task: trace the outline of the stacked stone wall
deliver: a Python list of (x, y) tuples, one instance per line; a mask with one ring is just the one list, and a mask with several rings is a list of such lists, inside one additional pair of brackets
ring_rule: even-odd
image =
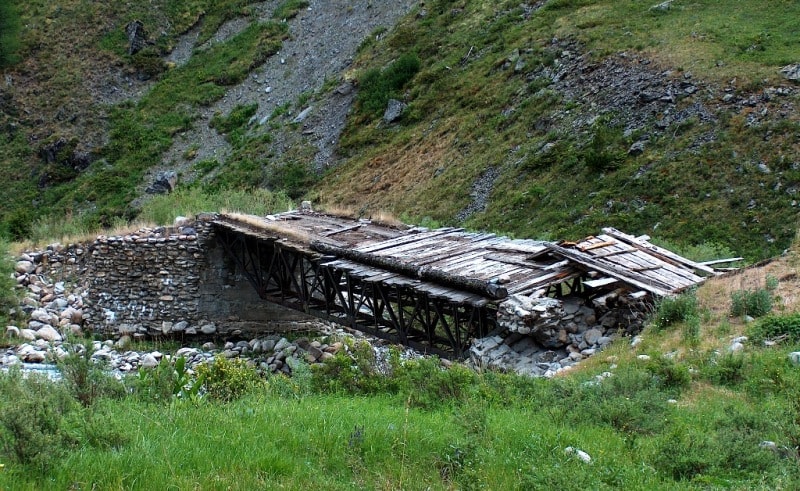
[(167, 334), (196, 326), (207, 319), (201, 319), (199, 290), (202, 272), (207, 268), (207, 258), (204, 252), (205, 243), (211, 239), (211, 225), (199, 220), (187, 233), (169, 234), (167, 229), (116, 237), (99, 237), (89, 248), (87, 260), (87, 293), (85, 317), (95, 330), (109, 333)]

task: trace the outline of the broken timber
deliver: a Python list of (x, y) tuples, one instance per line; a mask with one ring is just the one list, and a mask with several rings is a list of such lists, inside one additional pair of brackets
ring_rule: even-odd
[(693, 262), (649, 243), (646, 237), (634, 237), (610, 228), (603, 229), (604, 234), (574, 243), (557, 244), (528, 240), (516, 240), (450, 228), (431, 230), (419, 228), (402, 229), (375, 224), (367, 220), (355, 220), (312, 213), (290, 212), (265, 218), (233, 214), (211, 215), (217, 238), (242, 275), (252, 284), (261, 298), (397, 342), (448, 357), (465, 357), (472, 338), (485, 336), (497, 327), (497, 308), (509, 294), (562, 296), (566, 292), (583, 295), (587, 301), (626, 292), (632, 298), (673, 295), (705, 280), (695, 273), (718, 274), (710, 265)]

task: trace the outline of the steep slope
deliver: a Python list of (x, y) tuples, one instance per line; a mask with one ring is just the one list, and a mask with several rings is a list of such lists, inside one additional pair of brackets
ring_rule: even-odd
[[(66, 0), (55, 5), (29, 1), (23, 7), (23, 62), (4, 72), (0, 114), (7, 144), (0, 149), (3, 165), (0, 216), (4, 235), (25, 236), (36, 219), (60, 222), (65, 215), (85, 225), (109, 224), (117, 217), (135, 217), (154, 181), (214, 194), (265, 187), (367, 215), (387, 210), (408, 220), (452, 224), (540, 238), (576, 238), (608, 225), (697, 249), (700, 255), (740, 254), (755, 260), (785, 249), (795, 234), (800, 174), (796, 85), (778, 72), (794, 61), (800, 45), (792, 19), (800, 15), (798, 5), (769, 6), (750, 0), (733, 5), (677, 0), (656, 5), (606, 0), (374, 2), (267, 1), (254, 3), (160, 0), (144, 5), (98, 5)], [(149, 35), (144, 50), (129, 56), (124, 28), (133, 19), (140, 19)], [(397, 109), (393, 118), (383, 118), (389, 105)]]
[[(526, 235), (575, 238), (607, 225), (690, 244), (723, 245), (751, 258), (767, 256), (786, 248), (794, 234), (798, 191), (797, 88), (778, 74), (780, 67), (792, 61), (793, 29), (778, 22), (770, 28), (745, 23), (747, 10), (760, 8), (756, 3), (740, 2), (733, 18), (722, 20), (729, 9), (711, 2), (673, 2), (657, 12), (637, 2), (527, 2), (428, 2), (358, 61), (360, 67), (386, 65), (402, 53), (415, 52), (423, 63), (419, 74), (394, 96), (409, 104), (400, 121), (388, 125), (379, 112), (360, 110), (351, 118), (341, 145), (342, 163), (318, 187), (318, 199), (366, 210), (388, 209), (413, 216)], [(772, 21), (791, 14), (777, 11), (765, 13)], [(743, 30), (733, 38), (730, 23)]]

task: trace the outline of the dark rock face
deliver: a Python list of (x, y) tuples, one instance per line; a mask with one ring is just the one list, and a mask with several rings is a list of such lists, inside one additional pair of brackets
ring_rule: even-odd
[(45, 166), (39, 177), (38, 186), (41, 188), (45, 188), (53, 184), (64, 182), (77, 177), (78, 173), (88, 168), (92, 161), (92, 156), (90, 152), (82, 150), (77, 150), (78, 142), (74, 140), (68, 140), (62, 137), (50, 143), (46, 144), (39, 148), (38, 154)]
[(135, 54), (143, 49), (147, 43), (147, 35), (142, 22), (137, 20), (135, 20), (127, 24), (125, 29), (129, 43), (128, 52), (129, 56)]
[(158, 174), (154, 182), (150, 186), (146, 188), (146, 192), (150, 194), (167, 194), (173, 191), (177, 183), (177, 174), (173, 171), (163, 171)]

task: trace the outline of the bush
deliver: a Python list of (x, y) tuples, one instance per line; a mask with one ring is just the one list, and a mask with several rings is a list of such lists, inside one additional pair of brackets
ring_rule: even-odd
[(377, 370), (376, 357), (371, 345), (365, 341), (360, 341), (347, 350), (341, 350), (332, 358), (327, 360), (321, 365), (315, 365), (311, 383), (314, 388), (323, 392), (358, 394), (372, 394), (387, 390), (392, 391), (392, 387), (387, 384), (388, 379)]
[(7, 373), (0, 373), (0, 441), (4, 455), (10, 459), (24, 465), (29, 465), (45, 470), (53, 460), (61, 456), (74, 441), (68, 430), (67, 417), (70, 413), (79, 410), (79, 406), (69, 393), (64, 384), (56, 383), (39, 374), (29, 374), (25, 376), (16, 368)]
[(417, 55), (412, 53), (408, 53), (403, 55), (383, 71), (376, 69), (367, 70), (362, 76), (359, 81), (358, 101), (362, 112), (371, 115), (381, 114), (385, 109), (390, 98), (395, 96), (416, 74), (420, 68), (420, 61)]
[(441, 406), (443, 403), (462, 402), (467, 399), (470, 394), (477, 390), (478, 384), (478, 375), (472, 370), (460, 364), (454, 364), (448, 368), (443, 368), (437, 357), (406, 361), (395, 368), (394, 375), (401, 391), (407, 395), (409, 403), (413, 406), (430, 409)]
[(762, 319), (751, 327), (749, 331), (749, 335), (752, 340), (757, 342), (782, 336), (786, 336), (792, 341), (796, 341), (800, 340), (800, 313), (786, 315), (771, 315)]
[(181, 356), (175, 360), (174, 366), (167, 358), (162, 358), (158, 365), (151, 369), (139, 367), (138, 376), (135, 380), (135, 391), (143, 400), (157, 402), (170, 401), (173, 397), (190, 398), (197, 396), (204, 381), (202, 374), (192, 378), (188, 369), (186, 359)]
[(101, 396), (121, 397), (125, 391), (124, 386), (112, 377), (107, 370), (107, 365), (92, 359), (93, 348), (91, 343), (87, 343), (67, 356), (59, 362), (59, 368), (61, 372), (66, 386), (75, 399), (85, 407), (89, 407)]
[(694, 289), (675, 297), (667, 297), (662, 299), (658, 304), (653, 325), (657, 330), (662, 330), (675, 324), (692, 320), (694, 317), (699, 319), (698, 308), (698, 304)]
[(239, 359), (228, 359), (218, 354), (212, 363), (202, 364), (197, 367), (197, 374), (203, 381), (203, 386), (208, 396), (214, 399), (226, 402), (237, 399), (253, 389), (264, 384), (264, 380), (253, 367), (248, 366), (246, 361)]
[(761, 288), (754, 290), (740, 290), (736, 291), (731, 294), (731, 315), (737, 317), (748, 315), (755, 318), (764, 316), (770, 312), (772, 308), (772, 295), (770, 291), (765, 288)]

